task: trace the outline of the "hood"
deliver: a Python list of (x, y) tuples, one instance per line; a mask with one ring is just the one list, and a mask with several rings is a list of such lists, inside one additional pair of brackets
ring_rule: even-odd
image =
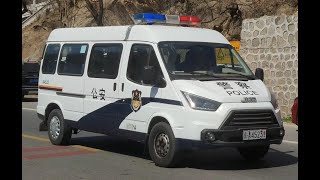
[(257, 102), (271, 102), (271, 96), (269, 91), (261, 80), (237, 81), (232, 80), (214, 81), (210, 81), (188, 80), (173, 80), (173, 84), (177, 90), (184, 91), (190, 93), (210, 99), (220, 102), (240, 103), (244, 101), (245, 98), (249, 98), (253, 97), (256, 98)]

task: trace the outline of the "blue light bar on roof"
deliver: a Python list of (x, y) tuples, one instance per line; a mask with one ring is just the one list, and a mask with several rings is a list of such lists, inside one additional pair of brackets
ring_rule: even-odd
[(135, 14), (134, 16), (134, 20), (135, 24), (146, 23), (150, 24), (153, 23), (157, 22), (161, 22), (165, 23), (166, 22), (166, 18), (165, 15), (160, 14), (146, 13), (138, 13), (140, 14)]
[(136, 14), (133, 16), (135, 24), (148, 24), (159, 23), (172, 24), (191, 25), (199, 25), (201, 21), (201, 19), (196, 16), (188, 16), (170, 15), (157, 14), (149, 13), (138, 13), (140, 14)]
[(145, 23), (149, 24), (149, 23), (151, 24), (157, 22), (161, 22), (165, 23), (166, 21), (166, 16), (162, 14), (143, 13), (139, 13), (141, 14), (135, 14), (133, 17), (135, 24)]

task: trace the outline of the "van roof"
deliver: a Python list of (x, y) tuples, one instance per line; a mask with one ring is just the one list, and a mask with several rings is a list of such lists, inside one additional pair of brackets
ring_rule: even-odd
[(144, 41), (156, 43), (163, 41), (180, 41), (203, 42), (210, 42), (217, 43), (230, 44), (228, 40), (220, 33), (214, 30), (202, 28), (188, 27), (174, 26), (152, 25), (133, 25), (131, 26), (115, 26), (93, 27), (69, 28), (61, 28), (53, 30), (50, 34), (48, 38), (48, 42), (69, 42), (76, 41), (74, 42), (93, 41), (118, 41), (129, 40), (136, 41)]

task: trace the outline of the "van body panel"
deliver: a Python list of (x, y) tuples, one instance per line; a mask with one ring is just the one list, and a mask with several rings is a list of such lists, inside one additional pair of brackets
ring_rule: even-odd
[[(164, 119), (169, 123), (177, 142), (189, 141), (186, 143), (205, 142), (202, 135), (209, 130), (216, 133), (218, 139), (217, 144), (237, 146), (243, 144), (241, 133), (245, 130), (266, 129), (268, 138), (265, 143), (280, 144), (283, 138), (279, 133), (283, 129), (283, 125), (279, 109), (271, 101), (271, 93), (261, 80), (240, 74), (236, 79), (234, 75), (216, 77), (208, 75), (204, 78), (187, 78), (175, 79), (167, 68), (167, 63), (159, 47), (162, 42), (179, 42), (163, 44), (163, 47), (181, 46), (181, 42), (190, 42), (188, 46), (198, 42), (205, 44), (212, 43), (221, 44), (221, 49), (229, 47), (229, 43), (225, 37), (217, 31), (200, 28), (180, 27), (151, 25), (135, 25), (131, 26), (122, 26), (66, 28), (52, 30), (46, 45), (59, 44), (60, 46), (45, 51), (40, 69), (37, 114), (41, 117), (46, 117), (47, 109), (50, 104), (55, 104), (60, 108), (65, 119), (73, 129), (78, 129), (110, 135), (118, 135), (139, 141), (144, 141), (148, 136), (152, 122)], [(72, 68), (77, 67), (81, 68), (81, 74), (73, 75), (60, 73), (61, 64), (70, 64)], [(62, 50), (64, 46), (69, 44), (86, 44), (74, 50)], [(42, 66), (48, 66), (52, 68), (50, 73), (42, 73)], [(154, 73), (150, 79), (144, 74), (147, 70)], [(196, 103), (202, 104), (205, 108), (201, 109), (197, 108)], [(215, 103), (217, 109), (212, 109), (209, 103)], [(178, 63), (185, 63), (186, 58), (181, 62), (181, 56)], [(76, 59), (85, 54), (85, 59)], [(191, 70), (185, 74), (194, 75)], [(194, 100), (190, 99), (189, 95), (193, 96)], [(163, 82), (161, 88), (159, 82)], [(197, 77), (202, 76), (200, 72)]]

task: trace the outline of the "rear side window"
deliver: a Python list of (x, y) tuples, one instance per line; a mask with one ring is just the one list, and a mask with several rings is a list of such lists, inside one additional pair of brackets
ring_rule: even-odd
[(58, 58), (60, 48), (60, 44), (48, 44), (43, 58), (42, 71), (43, 74), (54, 74), (56, 69), (56, 66)]
[(119, 65), (121, 57), (123, 47), (122, 44), (95, 44), (92, 49), (91, 52), (88, 69), (88, 75), (89, 77), (98, 78), (103, 78), (114, 79), (117, 77), (118, 73)]
[(83, 74), (85, 63), (86, 56), (88, 47), (88, 44), (64, 44), (61, 51), (60, 56), (58, 68), (58, 74), (61, 75), (80, 76), (84, 75)]

